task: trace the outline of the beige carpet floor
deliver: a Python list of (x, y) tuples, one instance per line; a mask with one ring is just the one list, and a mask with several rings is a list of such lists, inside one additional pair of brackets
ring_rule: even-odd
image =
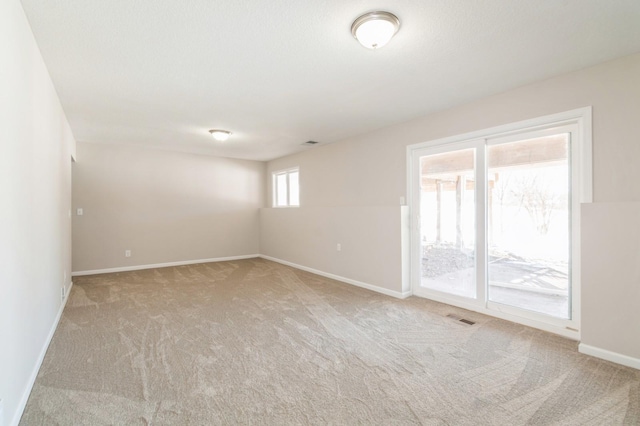
[[(206, 425), (229, 424), (276, 425), (299, 424), (380, 425), (600, 425), (640, 425), (640, 372), (577, 353), (577, 343), (551, 334), (419, 298), (399, 300), (260, 259), (253, 259), (74, 278), (73, 290), (26, 407), (20, 425)], [(452, 314), (477, 322), (470, 326), (448, 316)]]

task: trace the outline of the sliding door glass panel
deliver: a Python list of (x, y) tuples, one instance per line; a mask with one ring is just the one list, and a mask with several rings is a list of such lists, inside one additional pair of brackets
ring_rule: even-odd
[(569, 133), (546, 137), (487, 146), (488, 168), (487, 220), (488, 224), (488, 295), (490, 301), (565, 319), (570, 318), (570, 258), (571, 236), (570, 222), (571, 212), (569, 151), (570, 147)]
[(475, 262), (476, 224), (475, 148), (424, 156), (420, 157), (420, 220), (421, 286), (430, 289), (450, 294), (472, 298), (476, 298)]

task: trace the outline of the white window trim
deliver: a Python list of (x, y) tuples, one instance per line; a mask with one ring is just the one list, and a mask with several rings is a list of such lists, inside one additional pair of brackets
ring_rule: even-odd
[[(300, 196), (300, 178), (299, 180), (300, 171), (298, 166), (274, 171), (271, 172), (272, 176), (271, 182), (272, 198), (272, 208), (296, 208), (300, 207), (300, 202), (296, 205), (292, 205), (290, 202), (290, 184), (289, 177), (291, 173), (296, 172), (298, 173), (298, 200)], [(277, 176), (287, 174), (287, 183), (286, 187), (287, 193), (287, 205), (277, 205)]]
[[(437, 148), (441, 146), (446, 150), (457, 144), (472, 143), (479, 140), (493, 139), (528, 132), (547, 129), (551, 126), (575, 126), (581, 142), (572, 148), (577, 151), (571, 156), (579, 163), (573, 165), (578, 174), (577, 194), (579, 203), (591, 203), (593, 199), (592, 117), (592, 106), (569, 111), (508, 124), (491, 128), (407, 146), (407, 190), (409, 205), (413, 209), (419, 199), (419, 189), (414, 181), (418, 164), (416, 158), (419, 151), (425, 148)], [(434, 300), (457, 306), (514, 322), (523, 324), (578, 340), (581, 336), (580, 289), (580, 235), (578, 231), (574, 236), (572, 243), (574, 252), (573, 262), (578, 274), (573, 276), (573, 303), (578, 307), (573, 312), (573, 320), (558, 324), (540, 321), (537, 315), (524, 315), (516, 310), (511, 311), (508, 307), (500, 310), (490, 309), (485, 305), (472, 301), (467, 302), (454, 297), (432, 295), (420, 290), (418, 283), (419, 268), (415, 265), (414, 254), (410, 254), (410, 277), (412, 294), (430, 298)], [(410, 211), (410, 226), (412, 230), (418, 229), (419, 223), (418, 212)], [(580, 211), (574, 211), (572, 220), (574, 229), (580, 231)], [(416, 245), (417, 233), (412, 231), (410, 245), (412, 251)]]

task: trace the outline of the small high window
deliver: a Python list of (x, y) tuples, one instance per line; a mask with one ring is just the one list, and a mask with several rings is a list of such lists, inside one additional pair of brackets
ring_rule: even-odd
[(300, 205), (299, 198), (299, 170), (297, 167), (279, 171), (273, 172), (272, 176), (273, 190), (273, 207), (297, 207)]

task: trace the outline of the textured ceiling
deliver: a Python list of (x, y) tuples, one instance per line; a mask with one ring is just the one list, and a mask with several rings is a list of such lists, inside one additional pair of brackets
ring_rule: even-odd
[[(420, 116), (534, 81), (640, 51), (640, 0), (397, 0), (393, 1), (295, 0), (135, 0), (21, 0), (77, 141), (143, 145), (180, 151), (259, 160), (266, 160), (313, 147), (300, 145), (308, 139), (328, 143)], [(363, 48), (351, 36), (350, 25), (357, 16), (371, 10), (389, 10), (401, 19), (401, 30), (385, 48), (375, 51)], [(232, 139), (223, 143), (214, 141), (206, 131), (212, 127), (232, 130)]]

